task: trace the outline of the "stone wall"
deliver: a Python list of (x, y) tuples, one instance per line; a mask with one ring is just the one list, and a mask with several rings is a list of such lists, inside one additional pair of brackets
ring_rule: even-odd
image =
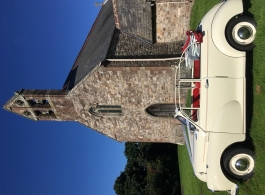
[(185, 34), (188, 29), (189, 31), (189, 21), (191, 9), (193, 4), (186, 0), (173, 0), (169, 1), (157, 0), (156, 3), (156, 34), (157, 32), (156, 38), (157, 43), (169, 42), (183, 40), (185, 39)]
[[(90, 76), (86, 78), (81, 82), (70, 92), (69, 97), (73, 100), (76, 111), (79, 115), (78, 121), (83, 124), (101, 133), (119, 141), (141, 142), (165, 142), (183, 144), (183, 137), (180, 124), (172, 117), (155, 117), (148, 114), (145, 110), (148, 106), (158, 103), (174, 104), (175, 96), (174, 98), (175, 69), (169, 66), (167, 67), (104, 67), (102, 66)], [(97, 104), (122, 105), (122, 116), (114, 117), (97, 117), (89, 113), (88, 110)], [(184, 93), (180, 103), (185, 103), (185, 95)]]
[(112, 0), (113, 4), (115, 22), (116, 28), (145, 40), (151, 43), (160, 43), (177, 41), (185, 39), (185, 33), (189, 28), (189, 22), (190, 14), (193, 3), (188, 0), (158, 0), (154, 1), (148, 0), (135, 0), (131, 1), (121, 0)]

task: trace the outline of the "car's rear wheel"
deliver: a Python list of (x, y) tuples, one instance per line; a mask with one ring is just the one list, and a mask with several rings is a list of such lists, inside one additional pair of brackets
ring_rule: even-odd
[(236, 179), (239, 179), (246, 180), (252, 177), (254, 173), (255, 161), (255, 154), (251, 150), (244, 148), (232, 148), (225, 152), (223, 159), (223, 165), (227, 173)]
[(253, 41), (254, 41), (256, 33), (256, 23), (252, 18), (245, 16), (240, 16), (242, 17), (237, 17), (230, 20), (227, 25), (225, 33), (228, 43), (234, 48), (241, 51), (248, 51), (253, 49), (254, 47)]

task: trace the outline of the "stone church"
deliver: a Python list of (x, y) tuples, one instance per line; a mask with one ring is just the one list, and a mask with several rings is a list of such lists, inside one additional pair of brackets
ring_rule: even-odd
[[(185, 32), (188, 28), (191, 3), (183, 0), (159, 0), (155, 1), (145, 0), (108, 0), (101, 4), (101, 9), (71, 69), (61, 90), (29, 90), (23, 89), (19, 91), (4, 105), (4, 109), (33, 120), (76, 121), (94, 130), (120, 142), (163, 142), (179, 144), (184, 143), (180, 124), (173, 117), (175, 106), (175, 70), (174, 65), (178, 64), (178, 59), (185, 36)], [(182, 99), (180, 103), (184, 103), (186, 99)]]

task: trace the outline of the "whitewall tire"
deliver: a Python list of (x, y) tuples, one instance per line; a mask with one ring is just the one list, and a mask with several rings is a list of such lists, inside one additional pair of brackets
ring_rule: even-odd
[(251, 151), (251, 150), (244, 148), (232, 148), (225, 152), (223, 159), (223, 165), (227, 173), (231, 176), (236, 179), (239, 179), (246, 180), (252, 177), (254, 173), (255, 161), (255, 157), (254, 152)]
[(253, 44), (256, 34), (256, 26), (257, 26), (255, 22), (252, 18), (245, 16), (241, 16), (232, 19), (229, 21), (226, 27), (225, 34), (227, 40), (230, 45), (234, 48), (241, 51), (248, 51), (253, 49), (254, 48), (254, 44)]

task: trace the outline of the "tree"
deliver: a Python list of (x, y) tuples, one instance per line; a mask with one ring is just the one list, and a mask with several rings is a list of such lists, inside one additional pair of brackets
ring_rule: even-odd
[(164, 194), (171, 195), (180, 194), (179, 177), (177, 154), (177, 146), (172, 144), (144, 143), (131, 143), (127, 142), (125, 145), (125, 149), (124, 153), (127, 159), (127, 163), (124, 170), (116, 180), (114, 185), (114, 189), (117, 195), (160, 195)]

